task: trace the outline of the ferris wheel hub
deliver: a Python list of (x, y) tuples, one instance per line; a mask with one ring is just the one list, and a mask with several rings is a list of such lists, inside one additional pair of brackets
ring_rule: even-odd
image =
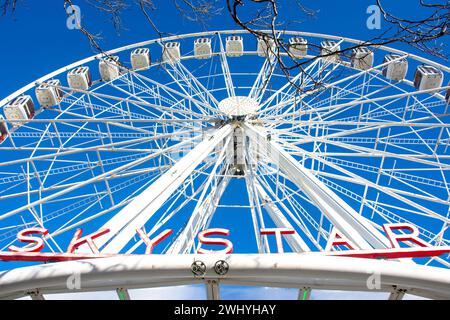
[(222, 100), (219, 104), (219, 110), (231, 117), (241, 117), (253, 114), (258, 110), (259, 104), (255, 99), (245, 96), (233, 96)]

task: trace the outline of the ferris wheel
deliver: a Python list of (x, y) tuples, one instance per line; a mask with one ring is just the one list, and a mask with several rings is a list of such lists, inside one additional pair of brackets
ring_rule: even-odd
[[(80, 274), (80, 292), (116, 290), (121, 298), (129, 298), (128, 289), (205, 283), (208, 299), (219, 299), (221, 284), (298, 288), (300, 298), (307, 298), (316, 289), (387, 292), (392, 300), (407, 293), (432, 298), (450, 298), (449, 136), (450, 68), (412, 54), (382, 46), (354, 48), (350, 57), (341, 56), (341, 50), (363, 42), (338, 36), (291, 31), (280, 32), (280, 37), (289, 38), (289, 52), (278, 52), (272, 43), (241, 30), (233, 30), (180, 35), (137, 43), (84, 59), (49, 74), (0, 101), (0, 156), (0, 261), (0, 298), (15, 298), (28, 295), (38, 299), (52, 293), (72, 292), (65, 281), (73, 274)], [(286, 76), (280, 69), (277, 57), (309, 61), (302, 70)], [(367, 286), (371, 275), (379, 276), (377, 287)], [(33, 232), (42, 236), (43, 242), (27, 238)]]

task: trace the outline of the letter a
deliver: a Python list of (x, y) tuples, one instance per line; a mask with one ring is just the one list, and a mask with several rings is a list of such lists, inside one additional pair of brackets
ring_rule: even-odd
[(381, 29), (381, 12), (380, 8), (376, 5), (372, 5), (368, 7), (366, 12), (367, 14), (371, 14), (368, 18), (366, 22), (366, 25), (369, 30), (377, 29)]
[(348, 249), (353, 250), (357, 248), (358, 247), (354, 244), (346, 237), (339, 231), (335, 228), (333, 228), (333, 230), (330, 235), (326, 246), (325, 251), (331, 251), (332, 247), (338, 245), (343, 245), (347, 247)]

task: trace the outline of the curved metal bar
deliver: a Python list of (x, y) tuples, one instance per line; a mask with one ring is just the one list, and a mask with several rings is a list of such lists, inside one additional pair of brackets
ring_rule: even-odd
[[(142, 288), (204, 283), (213, 279), (223, 284), (251, 285), (293, 288), (310, 287), (314, 289), (335, 289), (353, 291), (382, 292), (391, 292), (400, 288), (411, 294), (438, 299), (450, 299), (450, 270), (390, 261), (354, 258), (321, 256), (308, 254), (287, 253), (283, 254), (241, 254), (223, 255), (219, 254), (203, 255), (147, 255), (127, 257), (119, 257), (56, 263), (20, 268), (0, 273), (0, 298), (17, 297), (38, 290), (41, 294), (77, 292), (70, 289), (70, 280), (77, 276), (79, 280), (79, 291), (83, 292), (113, 290), (117, 288)], [(193, 275), (190, 265), (199, 260), (206, 264), (206, 273), (200, 276)], [(215, 263), (220, 260), (225, 260), (230, 267), (225, 275), (218, 275), (214, 269)], [(369, 285), (376, 278), (375, 286)]]
[[(149, 40), (125, 46), (94, 55), (78, 61), (54, 71), (36, 80), (16, 91), (0, 101), (0, 107), (4, 105), (16, 97), (24, 93), (35, 86), (37, 83), (41, 83), (50, 79), (64, 72), (66, 72), (74, 68), (103, 57), (105, 54), (112, 55), (124, 51), (140, 47), (162, 42), (177, 40), (194, 37), (202, 37), (216, 35), (248, 34), (248, 31), (244, 30), (223, 30), (219, 31), (212, 31), (193, 33), (173, 36)], [(364, 41), (343, 37), (316, 33), (293, 31), (283, 31), (283, 35), (309, 37), (336, 40), (340, 40), (357, 45), (366, 43)], [(437, 67), (446, 72), (450, 72), (450, 68), (432, 61), (413, 54), (410, 54), (400, 50), (384, 46), (375, 46), (379, 49), (388, 52), (403, 55), (408, 55), (408, 57), (419, 62), (428, 64)], [(269, 30), (262, 30), (262, 32), (272, 32)]]

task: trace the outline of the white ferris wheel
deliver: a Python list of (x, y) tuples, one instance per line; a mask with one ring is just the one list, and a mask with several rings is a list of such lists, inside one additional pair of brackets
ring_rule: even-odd
[[(129, 289), (205, 284), (208, 299), (220, 299), (220, 286), (229, 284), (299, 289), (299, 298), (306, 298), (316, 289), (387, 292), (392, 300), (402, 298), (405, 293), (432, 298), (450, 298), (449, 138), (450, 68), (409, 53), (382, 46), (357, 48), (348, 59), (339, 54), (340, 50), (363, 42), (342, 37), (285, 30), (280, 36), (289, 39), (289, 55), (297, 60), (311, 59), (301, 72), (292, 71), (288, 79), (280, 69), (270, 41), (259, 40), (241, 29), (180, 35), (133, 44), (82, 60), (48, 74), (0, 101), (1, 114), (0, 175), (0, 257), (0, 298), (14, 298), (29, 295), (39, 300), (47, 294), (70, 292), (66, 280), (75, 273), (81, 276), (80, 292), (116, 290), (121, 298), (129, 298)], [(45, 229), (42, 246), (17, 240), (18, 232)], [(394, 247), (385, 225), (398, 226), (389, 230), (400, 239), (412, 232), (430, 246), (409, 240)], [(68, 251), (75, 233), (78, 238), (91, 234), (97, 235)], [(368, 278), (377, 274), (379, 282), (375, 288), (368, 286)], [(12, 247), (35, 248), (21, 254), (8, 250)], [(397, 255), (383, 254), (394, 250)]]

